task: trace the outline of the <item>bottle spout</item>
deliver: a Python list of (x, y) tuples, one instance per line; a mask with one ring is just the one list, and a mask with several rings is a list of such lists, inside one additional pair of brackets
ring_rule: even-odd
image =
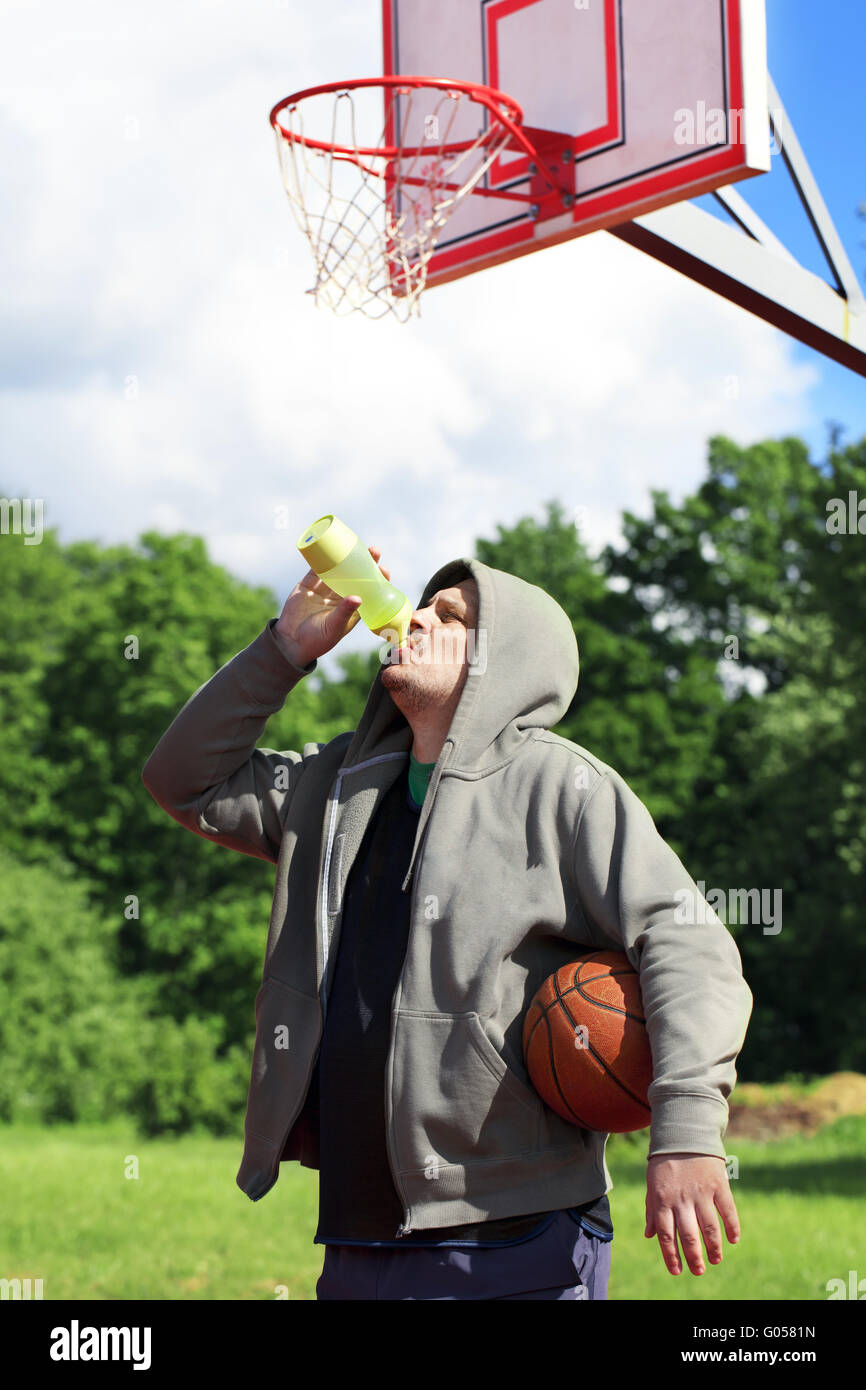
[(395, 647), (403, 647), (407, 645), (411, 620), (414, 610), (410, 601), (407, 597), (400, 609), (385, 623), (373, 630), (377, 636), (383, 636), (389, 638)]

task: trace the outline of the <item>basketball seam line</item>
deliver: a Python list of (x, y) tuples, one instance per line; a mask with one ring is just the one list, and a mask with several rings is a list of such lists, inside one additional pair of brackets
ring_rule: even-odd
[[(620, 1080), (594, 1048), (588, 1041), (587, 1049), (600, 1065), (604, 1073), (608, 1077), (628, 1096), (645, 1110), (650, 1108)], [(558, 989), (556, 982), (554, 986), (557, 991), (556, 1004), (560, 1006), (571, 1027), (575, 1027), (574, 1021)], [(590, 1000), (594, 1004), (596, 1001)]]

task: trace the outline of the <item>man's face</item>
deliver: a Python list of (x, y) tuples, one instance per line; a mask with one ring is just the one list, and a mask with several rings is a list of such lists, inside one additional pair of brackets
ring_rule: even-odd
[(451, 699), (456, 701), (465, 682), (469, 667), (467, 648), (469, 632), (477, 627), (478, 613), (477, 587), (474, 579), (466, 578), (453, 587), (437, 592), (425, 608), (414, 611), (410, 624), (407, 647), (393, 649), (382, 673), (382, 684), (405, 713), (436, 705), (445, 707)]

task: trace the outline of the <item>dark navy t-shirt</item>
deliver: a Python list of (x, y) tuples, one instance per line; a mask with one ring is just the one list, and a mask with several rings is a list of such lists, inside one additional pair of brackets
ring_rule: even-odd
[[(529, 1239), (552, 1221), (556, 1212), (534, 1213), (455, 1226), (421, 1230), (397, 1238), (404, 1210), (395, 1187), (389, 1160), (385, 1102), (385, 1072), (390, 1038), (392, 1001), (402, 969), (409, 933), (410, 894), (400, 892), (414, 844), (420, 810), (409, 792), (409, 768), (405, 768), (387, 793), (368, 828), (347, 882), (339, 942), (320, 1050), (311, 1083), (309, 1106), (319, 1117), (319, 1221), (314, 1243), (380, 1245), (403, 1249), (410, 1245), (503, 1245)], [(608, 1198), (602, 1193), (596, 1200), (569, 1210), (576, 1222), (606, 1241), (613, 1237)], [(413, 762), (413, 785), (420, 765)]]

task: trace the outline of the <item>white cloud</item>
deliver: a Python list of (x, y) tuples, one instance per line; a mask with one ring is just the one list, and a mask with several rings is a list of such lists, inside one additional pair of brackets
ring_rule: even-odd
[[(194, 530), (206, 536), (214, 556), (248, 578), (286, 593), (299, 575), (296, 536), (315, 516), (334, 510), (383, 551), (396, 583), (415, 596), (432, 570), (528, 512), (540, 519), (548, 497), (586, 510), (585, 536), (593, 547), (615, 538), (620, 510), (646, 511), (651, 486), (682, 495), (703, 477), (707, 436), (722, 431), (743, 442), (813, 427), (817, 370), (795, 363), (791, 342), (762, 323), (602, 233), (427, 292), (420, 321), (408, 325), (332, 317), (305, 296), (313, 267), (281, 186), (267, 113), (275, 101), (296, 87), (379, 68), (379, 5), (372, 0), (328, 6), (261, 0), (242, 7), (218, 0), (179, 5), (153, 2), (121, 13), (112, 5), (13, 7), (0, 104), (0, 138), (12, 192), (0, 244), (8, 273), (3, 486), (51, 499), (50, 520), (67, 540), (82, 535), (130, 541), (148, 527)], [(274, 508), (288, 506), (291, 525), (276, 529)], [(138, 383), (137, 399), (125, 399), (130, 376)], [(348, 639), (364, 650), (363, 632)]]

